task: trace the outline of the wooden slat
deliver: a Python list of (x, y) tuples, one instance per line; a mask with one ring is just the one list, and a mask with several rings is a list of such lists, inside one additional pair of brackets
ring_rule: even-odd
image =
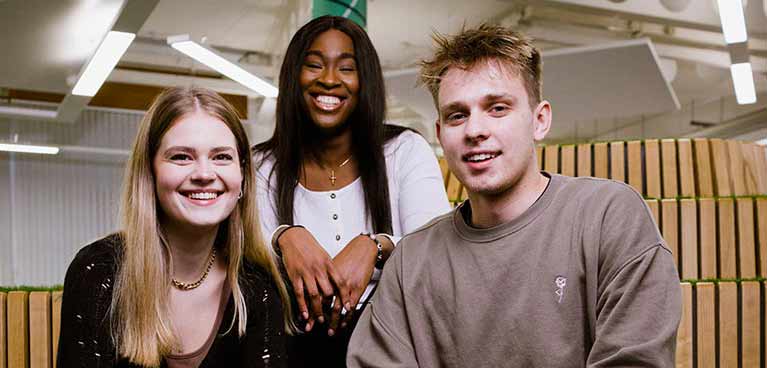
[(561, 174), (567, 176), (575, 176), (575, 145), (562, 145), (561, 148)]
[(595, 177), (609, 179), (608, 172), (609, 163), (608, 156), (608, 148), (607, 143), (595, 143), (594, 146), (594, 169), (593, 167)]
[(29, 349), (29, 327), (28, 292), (13, 291), (8, 293), (7, 300), (7, 338), (8, 368), (27, 368), (29, 364), (28, 347)]
[(458, 201), (461, 202), (462, 202), (468, 198), (468, 193), (466, 189), (462, 184), (461, 187), (458, 197)]
[(461, 190), (462, 190), (462, 186), (460, 182), (456, 176), (451, 172), (448, 179), (447, 191), (448, 199), (454, 202), (460, 200)]
[(714, 196), (714, 190), (711, 166), (711, 158), (708, 140), (703, 138), (693, 139), (695, 155), (695, 160), (697, 192), (702, 197), (710, 198)]
[(732, 282), (722, 282), (718, 284), (719, 302), (719, 313), (718, 317), (719, 327), (719, 367), (738, 367), (738, 354), (739, 350), (738, 337), (738, 296), (736, 283)]
[(696, 193), (695, 188), (694, 165), (692, 149), (692, 142), (688, 139), (679, 139), (677, 142), (679, 171), (679, 180), (680, 178), (679, 188), (681, 196), (688, 197), (695, 197)]
[(543, 170), (543, 146), (541, 145), (536, 145), (535, 150), (536, 148), (536, 157), (538, 165), (539, 170)]
[(56, 358), (58, 350), (61, 320), (62, 295), (63, 295), (62, 291), (56, 291), (51, 294), (52, 308), (51, 324), (52, 336), (52, 353), (53, 367), (56, 368), (57, 366), (56, 362)]
[(576, 172), (577, 176), (581, 177), (588, 176), (593, 176), (592, 171), (592, 167), (591, 160), (592, 162), (591, 148), (591, 144), (579, 144), (577, 148), (577, 168)]
[(719, 278), (731, 279), (737, 277), (736, 240), (735, 208), (733, 199), (729, 198), (722, 198), (717, 201), (719, 225), (718, 227), (719, 235), (719, 260), (720, 273)]
[(641, 141), (629, 141), (627, 144), (628, 168), (628, 184), (632, 186), (639, 193), (644, 195), (642, 180), (642, 164)]
[(677, 200), (673, 199), (665, 199), (661, 201), (661, 214), (662, 222), (661, 226), (663, 238), (671, 251), (678, 270), (680, 269), (679, 256), (679, 236), (678, 207)]
[(756, 153), (756, 164), (758, 176), (758, 194), (763, 195), (767, 194), (767, 146), (756, 145), (755, 149)]
[(760, 312), (761, 300), (760, 291), (761, 287), (759, 283), (754, 281), (741, 283), (741, 294), (742, 298), (741, 302), (742, 324), (741, 323), (742, 339), (741, 353), (742, 359), (742, 367), (761, 367), (760, 346), (760, 333), (761, 321)]
[(697, 324), (695, 333), (697, 337), (697, 354), (696, 359), (698, 368), (716, 368), (716, 322), (715, 287), (713, 283), (707, 282), (701, 282), (696, 284), (696, 296)]
[(624, 146), (624, 142), (610, 142), (610, 179), (617, 180), (615, 181), (625, 182), (625, 169)]
[(647, 199), (645, 201), (649, 208), (655, 222), (659, 229), (660, 229), (660, 223), (659, 219), (660, 205), (658, 200), (654, 199)]
[(661, 143), (662, 164), (663, 180), (663, 198), (673, 198), (678, 196), (677, 167), (677, 162), (676, 145), (674, 139), (664, 139)]
[(717, 278), (717, 260), (716, 237), (716, 204), (714, 199), (708, 198), (701, 198), (698, 202), (700, 217), (699, 215), (700, 245), (700, 258), (701, 278), (706, 279), (712, 279)]
[(680, 254), (682, 263), (681, 274), (683, 279), (698, 279), (698, 257), (697, 214), (696, 201), (693, 199), (680, 199), (681, 215), (681, 249)]
[[(136, 110), (147, 110), (153, 100), (165, 87), (152, 86), (106, 81), (98, 91), (98, 92), (89, 102), (89, 106), (94, 106)], [(247, 119), (248, 115), (247, 96), (218, 93), (235, 108), (242, 119)]]
[(7, 294), (4, 292), (0, 292), (0, 368), (7, 368), (7, 337), (6, 333), (7, 329), (6, 325), (7, 319), (6, 310)]
[(740, 278), (752, 278), (756, 277), (756, 251), (754, 235), (754, 208), (752, 199), (748, 198), (739, 198), (736, 200), (737, 210), (738, 234)]
[(30, 368), (50, 368), (52, 363), (51, 358), (51, 315), (50, 292), (31, 292), (29, 296), (29, 312)]
[(758, 230), (757, 234), (758, 238), (760, 261), (760, 277), (767, 277), (767, 198), (758, 198), (756, 202), (758, 225)]
[(756, 144), (752, 143), (742, 143), (742, 152), (744, 159), (744, 177), (747, 195), (755, 195), (759, 193), (758, 182), (758, 175), (759, 177), (757, 158), (757, 152), (755, 149)]
[(729, 161), (731, 185), (733, 190), (733, 195), (740, 196), (748, 195), (745, 183), (745, 174), (743, 158), (741, 147), (741, 142), (729, 140), (726, 142), (729, 154)]
[(682, 315), (677, 334), (676, 353), (676, 368), (693, 368), (693, 311), (692, 288), (691, 284), (687, 283), (681, 283), (682, 295)]
[(544, 170), (549, 173), (559, 173), (559, 168), (558, 170), (559, 162), (559, 145), (546, 145), (544, 151), (545, 161), (545, 165)]
[(732, 195), (732, 190), (730, 184), (730, 178), (728, 160), (729, 162), (729, 153), (726, 142), (720, 139), (711, 139), (710, 142), (711, 154), (713, 166), (712, 170), (715, 187), (715, 195), (720, 196), (727, 196)]
[(448, 178), (449, 174), (449, 170), (447, 162), (445, 158), (441, 157), (438, 161), (440, 168), (443, 180), (443, 184), (446, 188), (447, 186)]
[(645, 175), (647, 191), (646, 196), (653, 198), (662, 198), (661, 185), (661, 176), (660, 155), (659, 140), (645, 140)]

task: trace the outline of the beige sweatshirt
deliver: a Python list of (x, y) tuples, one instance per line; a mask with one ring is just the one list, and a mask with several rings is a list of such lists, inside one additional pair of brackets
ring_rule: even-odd
[(470, 204), (466, 202), (450, 214), (439, 217), (403, 239), (387, 263), (377, 291), (354, 331), (347, 358), (349, 367), (672, 367), (674, 363), (675, 339), (681, 312), (681, 294), (678, 277), (672, 258), (643, 199), (627, 185), (606, 180), (551, 175), (550, 184), (539, 199), (524, 213), (513, 221), (488, 229), (473, 228), (463, 219), (470, 218)]

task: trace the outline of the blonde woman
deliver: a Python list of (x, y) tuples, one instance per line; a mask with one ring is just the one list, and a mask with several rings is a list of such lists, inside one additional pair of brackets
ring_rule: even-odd
[(71, 263), (65, 279), (58, 363), (59, 367), (267, 367), (284, 365), (286, 327), (292, 326), (286, 289), (268, 249), (262, 241), (253, 187), (255, 183), (247, 137), (235, 110), (215, 92), (197, 88), (172, 88), (158, 96), (141, 123), (126, 170), (122, 201), (122, 231), (108, 236), (83, 248)]

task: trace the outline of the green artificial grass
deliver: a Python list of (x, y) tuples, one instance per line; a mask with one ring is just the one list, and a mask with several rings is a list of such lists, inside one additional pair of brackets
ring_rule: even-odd
[(716, 199), (714, 200), (723, 199), (731, 199), (735, 200), (740, 199), (767, 199), (767, 195), (732, 195), (728, 196), (719, 196), (705, 197), (677, 196), (666, 198), (659, 198), (655, 197), (643, 196), (644, 200), (654, 200), (673, 199), (677, 200), (688, 199), (697, 199), (695, 200), (704, 199)]
[(713, 279), (684, 279), (680, 281), (684, 283), (689, 283), (693, 285), (703, 282), (707, 282), (716, 284), (724, 282), (734, 282), (739, 284), (743, 282), (763, 282), (767, 281), (767, 279), (763, 277), (758, 277), (754, 278), (735, 278)]
[(42, 286), (17, 285), (19, 286), (0, 286), (0, 292), (25, 291), (25, 292), (46, 291), (59, 291), (63, 290), (63, 285)]

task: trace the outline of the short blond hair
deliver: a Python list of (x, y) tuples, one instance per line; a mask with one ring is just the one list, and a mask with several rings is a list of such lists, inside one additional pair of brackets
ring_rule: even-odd
[(541, 72), (542, 68), (540, 53), (537, 48), (533, 46), (532, 40), (521, 34), (505, 27), (484, 23), (475, 28), (468, 29), (463, 28), (459, 34), (452, 36), (443, 35), (435, 32), (432, 37), (436, 45), (436, 49), (431, 60), (425, 60), (420, 63), (421, 69), (419, 79), (419, 84), (425, 85), (432, 95), (435, 103), (438, 108), (438, 95), (441, 79), (450, 68), (456, 67), (467, 71), (481, 62), (497, 61), (522, 77), (532, 109), (542, 100), (541, 92), (542, 88)]

